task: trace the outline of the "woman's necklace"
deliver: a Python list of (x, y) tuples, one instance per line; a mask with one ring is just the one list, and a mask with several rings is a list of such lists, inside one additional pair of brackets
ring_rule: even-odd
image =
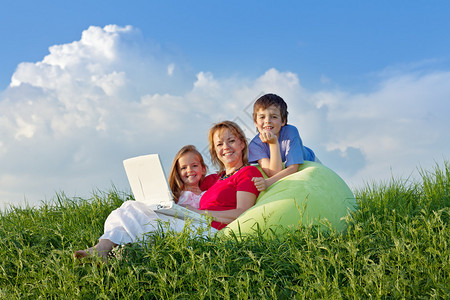
[(227, 174), (225, 173), (220, 176), (219, 180), (224, 180), (230, 177), (236, 173), (241, 169), (247, 165), (243, 165), (231, 173), (229, 174)]

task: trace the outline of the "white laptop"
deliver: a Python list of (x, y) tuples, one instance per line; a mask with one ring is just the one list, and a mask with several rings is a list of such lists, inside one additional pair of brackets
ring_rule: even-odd
[(200, 214), (187, 209), (175, 203), (158, 154), (151, 154), (127, 159), (123, 161), (124, 166), (128, 179), (131, 188), (136, 201), (142, 202), (149, 206), (149, 208), (160, 213), (176, 217), (182, 219), (188, 218), (197, 221), (206, 222), (206, 218)]

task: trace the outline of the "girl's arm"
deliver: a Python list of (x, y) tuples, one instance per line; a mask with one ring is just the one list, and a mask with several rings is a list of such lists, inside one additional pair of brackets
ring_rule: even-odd
[(203, 210), (199, 210), (188, 206), (189, 209), (197, 212), (203, 214), (212, 216), (213, 220), (219, 222), (227, 224), (232, 222), (244, 212), (250, 208), (254, 205), (257, 197), (256, 195), (250, 192), (241, 191), (237, 191), (237, 204), (236, 209), (225, 210), (223, 211)]

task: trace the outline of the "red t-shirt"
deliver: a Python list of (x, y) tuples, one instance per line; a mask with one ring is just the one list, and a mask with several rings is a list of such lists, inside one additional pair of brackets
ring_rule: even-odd
[[(246, 166), (228, 178), (223, 180), (219, 180), (206, 191), (201, 198), (199, 210), (221, 211), (226, 210), (235, 209), (237, 205), (237, 191), (241, 191), (250, 192), (258, 196), (259, 192), (251, 179), (254, 177), (262, 177), (262, 175), (256, 167), (252, 166)], [(219, 230), (225, 227), (228, 224), (213, 221), (211, 226)]]
[(215, 184), (219, 177), (218, 174), (211, 174), (206, 176), (200, 185), (200, 189), (203, 191), (204, 191), (208, 190), (211, 186)]

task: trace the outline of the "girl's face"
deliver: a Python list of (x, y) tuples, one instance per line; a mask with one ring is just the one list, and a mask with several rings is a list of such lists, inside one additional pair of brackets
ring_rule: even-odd
[(223, 130), (219, 130), (214, 134), (213, 139), (216, 154), (219, 160), (224, 164), (226, 168), (236, 166), (234, 165), (242, 164), (242, 152), (246, 145), (228, 129)]
[(183, 183), (188, 186), (198, 186), (202, 176), (206, 174), (206, 168), (202, 166), (199, 158), (196, 154), (191, 152), (187, 152), (180, 157), (178, 161), (178, 172)]

